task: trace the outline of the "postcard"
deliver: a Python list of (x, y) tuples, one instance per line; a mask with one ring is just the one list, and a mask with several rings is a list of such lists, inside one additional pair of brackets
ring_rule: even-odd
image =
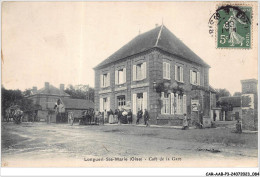
[(2, 2), (2, 35), (1, 62), (2, 66), (1, 115), (1, 167), (155, 167), (258, 167), (258, 2), (252, 1), (167, 2), (16, 2)]

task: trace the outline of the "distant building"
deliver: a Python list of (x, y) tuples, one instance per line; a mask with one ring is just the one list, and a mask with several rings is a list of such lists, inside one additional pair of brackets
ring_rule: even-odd
[(215, 91), (210, 88), (209, 83), (209, 65), (193, 52), (180, 40), (163, 25), (137, 36), (132, 40), (94, 68), (95, 72), (95, 110), (103, 112), (112, 109), (113, 111), (118, 108), (131, 107), (135, 120), (138, 109), (147, 109), (150, 114), (152, 124), (170, 124), (174, 125), (181, 124), (184, 114), (188, 114), (188, 117), (191, 117), (193, 121), (197, 120), (199, 115), (210, 116), (210, 113), (215, 104)]
[[(33, 87), (32, 92), (28, 98), (32, 100), (34, 104), (36, 104), (38, 108), (35, 112), (37, 119), (41, 121), (46, 121), (49, 113), (50, 115), (51, 113), (51, 122), (57, 122), (56, 117), (56, 115), (54, 107), (57, 102), (59, 98), (64, 106), (64, 116), (66, 116), (67, 111), (73, 111), (76, 116), (80, 114), (83, 111), (90, 108), (94, 108), (94, 103), (91, 101), (83, 99), (72, 99), (69, 94), (65, 93), (64, 90), (64, 84), (60, 84), (60, 88), (59, 89), (49, 84), (49, 82), (45, 82), (45, 86), (41, 89), (37, 90), (37, 87)], [(65, 122), (66, 118), (62, 120)]]
[(231, 106), (231, 108), (228, 112), (227, 110), (227, 114), (226, 116), (224, 112), (222, 115), (224, 117), (220, 120), (235, 120), (235, 115), (237, 112), (240, 118), (240, 120), (242, 115), (241, 102), (241, 97), (239, 96), (233, 96), (231, 97), (220, 97), (219, 99), (220, 103), (226, 103), (226, 104)]
[(252, 130), (258, 130), (258, 81), (255, 79), (248, 79), (246, 80), (241, 80), (242, 88), (241, 104), (242, 114), (242, 127), (243, 129)]
[(252, 130), (258, 130), (258, 92), (257, 87), (258, 81), (255, 79), (248, 79), (246, 80), (241, 80), (242, 90), (242, 95), (240, 96), (226, 97), (222, 97), (219, 99), (220, 103), (221, 104), (225, 106), (227, 105), (231, 107), (231, 109), (227, 111), (222, 111), (222, 118), (219, 120), (235, 120), (237, 114), (237, 118), (239, 118), (239, 120), (242, 120), (242, 127), (243, 129)]
[(74, 113), (74, 117), (78, 118), (82, 116), (82, 111), (85, 111), (90, 109), (94, 109), (94, 105), (93, 101), (89, 100), (81, 99), (62, 98), (61, 97), (61, 101), (64, 106), (65, 112), (73, 111), (72, 112)]

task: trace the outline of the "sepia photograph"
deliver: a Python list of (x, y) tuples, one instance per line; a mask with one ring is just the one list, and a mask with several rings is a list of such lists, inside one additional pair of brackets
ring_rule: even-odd
[[(258, 1), (231, 1), (151, 2), (36, 2), (17, 2), (8, 1), (2, 2), (1, 21), (1, 168), (19, 167), (126, 167), (137, 168), (141, 167), (202, 168), (236, 168), (258, 167), (258, 14)], [(244, 176), (259, 176), (259, 170), (253, 173), (247, 172)], [(209, 171), (208, 176), (215, 175)]]

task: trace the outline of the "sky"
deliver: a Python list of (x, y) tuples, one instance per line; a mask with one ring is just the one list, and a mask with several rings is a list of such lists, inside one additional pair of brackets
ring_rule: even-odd
[(252, 31), (253, 45), (252, 49), (245, 50), (237, 49), (216, 49), (216, 37), (209, 34), (208, 21), (210, 17), (216, 10), (216, 4), (213, 2), (2, 2), (2, 85), (8, 89), (19, 89), (23, 90), (37, 86), (39, 90), (44, 86), (44, 82), (49, 82), (53, 85), (58, 87), (61, 83), (66, 85), (88, 84), (94, 88), (94, 72), (93, 68), (128, 42), (141, 32), (142, 33), (154, 28), (156, 24), (163, 24), (192, 50), (206, 62), (211, 66), (209, 76), (210, 84), (215, 88), (225, 88), (231, 92), (241, 91), (241, 85), (240, 80), (245, 79), (258, 78), (258, 50), (258, 34), (256, 29), (257, 17), (257, 3), (254, 3), (254, 13), (252, 26), (256, 27)]

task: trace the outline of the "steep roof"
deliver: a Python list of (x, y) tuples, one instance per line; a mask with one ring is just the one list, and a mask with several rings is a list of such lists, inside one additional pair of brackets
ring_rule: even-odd
[(227, 102), (228, 104), (232, 104), (233, 107), (241, 107), (241, 97), (239, 96), (234, 96), (232, 97), (220, 97), (219, 100), (221, 102)]
[(115, 62), (119, 60), (130, 56), (136, 54), (146, 51), (155, 47), (160, 48), (160, 49), (180, 57), (204, 66), (208, 67), (210, 66), (206, 63), (190, 49), (180, 40), (170, 31), (163, 25), (160, 26), (155, 28), (149, 31), (144, 33), (137, 36), (113, 54), (98, 65), (93, 69), (95, 69), (103, 66), (110, 63)]
[(59, 89), (51, 85), (50, 84), (48, 88), (46, 87), (44, 87), (36, 91), (31, 91), (33, 92), (32, 95), (38, 95), (36, 94), (44, 95), (48, 95), (61, 96), (65, 96), (69, 97), (70, 95)]
[(61, 100), (65, 106), (65, 108), (70, 109), (86, 109), (93, 108), (94, 110), (94, 102), (90, 100), (80, 99), (63, 98), (62, 98)]

